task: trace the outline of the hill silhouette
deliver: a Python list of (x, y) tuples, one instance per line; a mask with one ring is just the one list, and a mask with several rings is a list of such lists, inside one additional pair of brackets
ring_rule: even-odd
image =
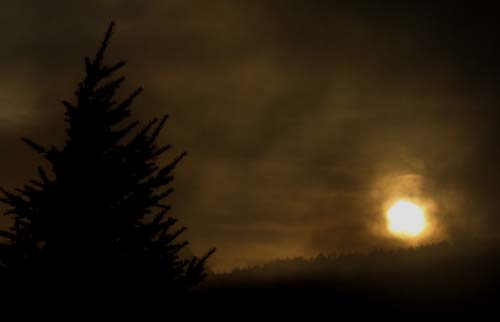
[(198, 292), (202, 295), (232, 296), (236, 294), (240, 295), (280, 299), (327, 299), (332, 306), (347, 308), (381, 309), (389, 306), (395, 310), (406, 311), (420, 310), (431, 311), (458, 312), (465, 310), (490, 307), (497, 302), (500, 288), (500, 243), (492, 241), (475, 241), (451, 243), (444, 242), (415, 248), (323, 256), (310, 259), (298, 258), (277, 260), (264, 265), (235, 270), (230, 273), (216, 274), (212, 275)]

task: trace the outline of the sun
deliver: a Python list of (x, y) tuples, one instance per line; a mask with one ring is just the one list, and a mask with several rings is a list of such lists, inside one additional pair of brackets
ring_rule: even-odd
[(423, 209), (415, 204), (405, 200), (398, 201), (388, 210), (387, 215), (388, 227), (389, 231), (395, 235), (402, 237), (415, 237), (421, 234), (426, 229), (426, 221)]

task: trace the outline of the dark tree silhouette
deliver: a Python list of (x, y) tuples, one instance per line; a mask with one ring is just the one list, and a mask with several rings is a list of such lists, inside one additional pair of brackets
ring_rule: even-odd
[(157, 161), (171, 146), (157, 146), (157, 138), (168, 117), (155, 119), (138, 130), (139, 122), (123, 123), (131, 115), (130, 106), (143, 88), (139, 88), (121, 103), (114, 102), (115, 95), (125, 77), (111, 78), (125, 63), (121, 62), (111, 66), (104, 64), (103, 60), (114, 26), (112, 22), (94, 59), (85, 58), (86, 77), (78, 86), (75, 103), (62, 101), (66, 108), (67, 140), (62, 148), (45, 148), (28, 139), (22, 139), (47, 160), (51, 168), (48, 174), (40, 167), (38, 179), (33, 180), (13, 193), (2, 189), (4, 196), (1, 201), (9, 207), (5, 214), (14, 218), (14, 224), (9, 230), (0, 232), (5, 241), (0, 248), (0, 267), (4, 274), (20, 274), (35, 281), (47, 278), (74, 281), (90, 281), (146, 284), (153, 282), (156, 288), (165, 286), (169, 289), (186, 290), (200, 282), (206, 275), (205, 262), (215, 249), (200, 258), (183, 259), (178, 253), (189, 243), (176, 241), (186, 228), (174, 229), (176, 219), (168, 215), (170, 207), (163, 202), (174, 191), (170, 186), (173, 179), (172, 171), (187, 153), (183, 153), (161, 168)]

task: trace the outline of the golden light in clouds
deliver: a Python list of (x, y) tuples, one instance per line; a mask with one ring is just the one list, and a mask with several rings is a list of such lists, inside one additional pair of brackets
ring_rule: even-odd
[(422, 208), (411, 202), (404, 200), (397, 201), (388, 211), (387, 214), (388, 227), (389, 231), (395, 235), (402, 237), (415, 237), (422, 233), (426, 227), (426, 221), (424, 212)]

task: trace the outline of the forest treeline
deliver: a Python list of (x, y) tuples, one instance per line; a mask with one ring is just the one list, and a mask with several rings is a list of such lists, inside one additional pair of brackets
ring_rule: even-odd
[(332, 301), (329, 305), (346, 306), (358, 306), (380, 308), (387, 305), (403, 311), (420, 308), (439, 311), (448, 310), (453, 311), (480, 306), (488, 307), (497, 301), (500, 289), (500, 243), (493, 241), (468, 240), (452, 243), (444, 242), (406, 249), (371, 251), (373, 252), (322, 255), (309, 259), (300, 258), (282, 259), (262, 265), (236, 269), (229, 273), (212, 274), (199, 290), (199, 294), (215, 294), (222, 296), (237, 294), (260, 297), (269, 296), (276, 298), (312, 298), (321, 297)]

